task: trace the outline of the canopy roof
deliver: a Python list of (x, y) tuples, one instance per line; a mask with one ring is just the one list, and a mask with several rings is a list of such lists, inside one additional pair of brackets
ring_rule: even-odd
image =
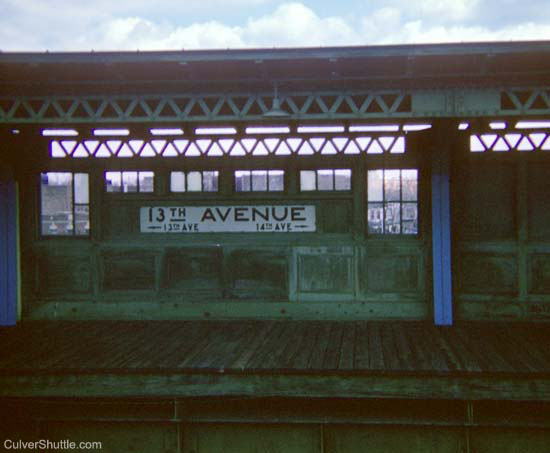
[(0, 53), (0, 95), (43, 95), (54, 90), (56, 94), (71, 94), (90, 93), (112, 94), (146, 92), (170, 92), (181, 88), (202, 93), (206, 90), (229, 91), (246, 89), (251, 92), (270, 90), (274, 81), (285, 90), (302, 89), (306, 86), (312, 89), (415, 88), (497, 86), (538, 85), (546, 82), (550, 73), (550, 41), (508, 42), (309, 48), (301, 48), (132, 52)]

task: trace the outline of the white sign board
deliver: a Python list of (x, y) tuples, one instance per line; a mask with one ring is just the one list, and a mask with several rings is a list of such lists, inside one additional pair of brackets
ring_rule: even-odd
[(140, 232), (145, 233), (211, 233), (234, 232), (254, 232), (281, 233), (312, 232), (316, 231), (316, 215), (315, 206), (307, 205), (256, 205), (252, 206), (180, 206), (140, 207)]

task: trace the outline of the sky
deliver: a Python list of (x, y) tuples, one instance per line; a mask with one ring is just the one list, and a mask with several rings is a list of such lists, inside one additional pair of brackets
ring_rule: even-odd
[(289, 1), (267, 0), (0, 0), (0, 51), (77, 51), (170, 50), (302, 47), (456, 42), (541, 40), (550, 39), (550, 0), (316, 0)]

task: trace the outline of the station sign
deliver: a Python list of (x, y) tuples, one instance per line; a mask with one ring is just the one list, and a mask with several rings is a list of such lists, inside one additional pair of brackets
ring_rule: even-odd
[(149, 206), (140, 208), (140, 232), (145, 233), (240, 233), (244, 232), (255, 233), (291, 233), (316, 232), (316, 211), (314, 205), (266, 205), (226, 206)]

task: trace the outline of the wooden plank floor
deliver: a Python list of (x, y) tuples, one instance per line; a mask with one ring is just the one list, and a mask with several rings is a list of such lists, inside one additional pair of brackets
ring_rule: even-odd
[(450, 376), (471, 375), (550, 376), (550, 327), (543, 324), (470, 323), (449, 328), (438, 328), (427, 322), (390, 321), (371, 321), (344, 322), (326, 321), (28, 321), (13, 327), (0, 328), (0, 374), (11, 375), (38, 373), (121, 373), (144, 372), (215, 373), (254, 373), (331, 375), (335, 374), (424, 375)]

